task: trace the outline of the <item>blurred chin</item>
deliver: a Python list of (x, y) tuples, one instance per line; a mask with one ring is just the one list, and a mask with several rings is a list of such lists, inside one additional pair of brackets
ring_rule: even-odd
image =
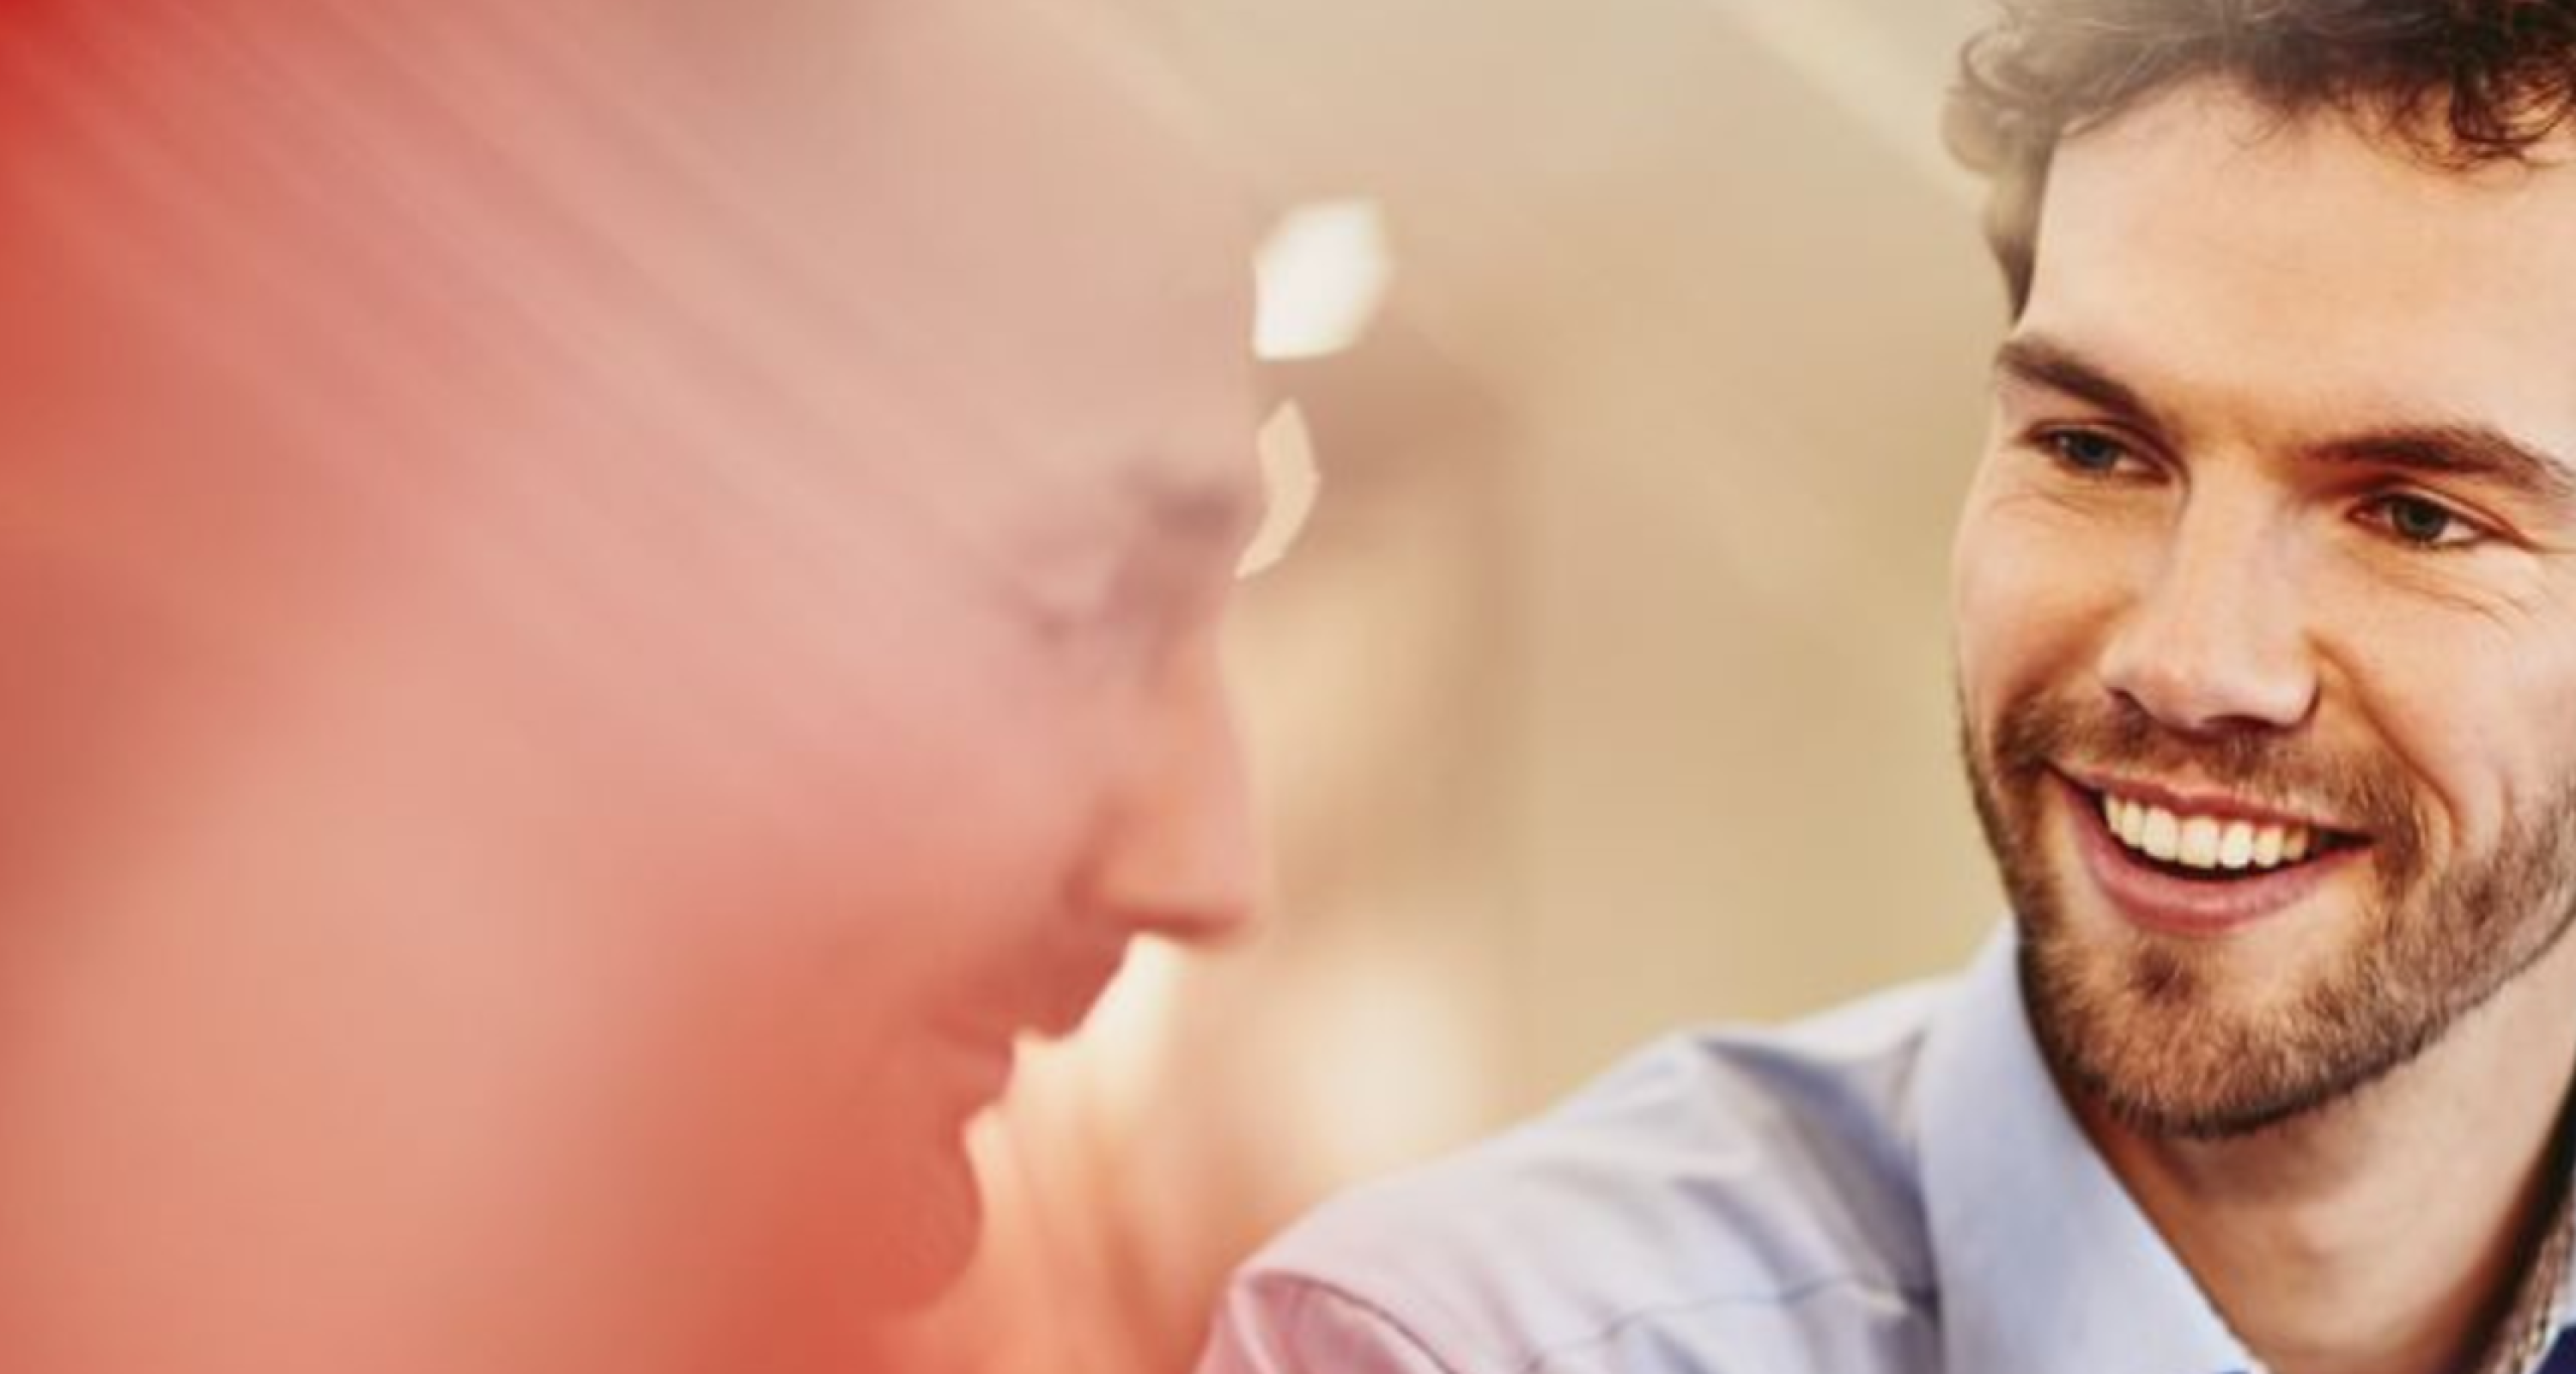
[(859, 1249), (851, 1279), (856, 1303), (862, 1312), (898, 1315), (920, 1309), (939, 1298), (962, 1277), (977, 1253), (984, 1220), (983, 1202), (964, 1143), (962, 1126), (942, 1132), (934, 1139), (916, 1139), (900, 1156), (888, 1159), (862, 1181), (876, 1215), (855, 1239)]

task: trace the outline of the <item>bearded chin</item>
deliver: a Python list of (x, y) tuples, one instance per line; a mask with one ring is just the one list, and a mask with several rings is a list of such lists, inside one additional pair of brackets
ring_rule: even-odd
[[(2034, 1036), (2059, 1083), (2135, 1133), (2211, 1141), (2255, 1134), (2343, 1101), (2411, 1061), (2555, 945), (2576, 913), (2576, 785), (2507, 830), (2495, 847), (2433, 871), (2423, 859), (2422, 830), (2406, 801), (2410, 785), (2387, 760), (2296, 760), (2287, 736), (2209, 744), (2167, 736), (2127, 707), (2093, 721), (2062, 705), (2019, 702), (1984, 736), (1963, 711), (1963, 752), (1978, 817), (2016, 921), (2023, 992)], [(2187, 768), (2229, 783), (2334, 799), (2342, 817), (2367, 816), (2373, 848), (2368, 895), (2343, 910), (2293, 913), (2291, 918), (2334, 920), (2342, 930), (2303, 967), (2263, 970), (2261, 989), (2249, 988), (2223, 942), (2159, 936), (2112, 918), (2081, 919), (2049, 833), (2052, 803), (2063, 798), (2056, 768), (2071, 762), (2152, 772)]]

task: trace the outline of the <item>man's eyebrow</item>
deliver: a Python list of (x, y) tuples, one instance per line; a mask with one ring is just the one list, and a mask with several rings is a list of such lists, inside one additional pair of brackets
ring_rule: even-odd
[(2377, 466), (2486, 481), (2566, 509), (2576, 509), (2576, 466), (2483, 424), (2443, 423), (2380, 429), (2311, 446), (2305, 452), (2316, 460), (2340, 464)]
[(1999, 345), (1993, 367), (1998, 377), (2072, 396), (2159, 434), (2169, 430), (2156, 411), (2132, 388), (2103, 367), (2072, 348), (2041, 335), (2016, 335)]
[[(2443, 422), (2385, 427), (2306, 446), (2301, 452), (2315, 461), (2344, 465), (2369, 465), (2487, 481), (2576, 512), (2576, 465), (2482, 423)], [(1994, 367), (1999, 376), (2075, 397), (2161, 434), (2171, 430), (2135, 390), (2074, 349), (2043, 336), (2031, 335), (2007, 339), (1998, 349)]]

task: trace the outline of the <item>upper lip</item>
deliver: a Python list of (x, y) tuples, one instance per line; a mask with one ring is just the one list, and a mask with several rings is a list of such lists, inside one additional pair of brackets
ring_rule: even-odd
[(2359, 833), (2334, 823), (2225, 793), (2186, 790), (2176, 786), (2143, 779), (2117, 777), (2071, 770), (2060, 770), (2074, 785), (2096, 795), (2106, 793), (2180, 814), (2211, 816), (2254, 823), (2304, 827), (2317, 832), (2356, 837)]
[(1114, 955), (1083, 961), (1082, 967), (1034, 983), (1018, 983), (1009, 990), (966, 990), (951, 994), (951, 1004), (932, 1015), (933, 1024), (946, 1035), (972, 1043), (1007, 1045), (1025, 1032), (1047, 1039), (1058, 1039), (1073, 1033), (1089, 1015), (1121, 967), (1124, 958)]
[(942, 1035), (955, 1040), (977, 1044), (1007, 1044), (1015, 1038), (1020, 1027), (1016, 1017), (980, 1015), (977, 1008), (959, 1008), (939, 1012), (930, 1018), (931, 1026)]

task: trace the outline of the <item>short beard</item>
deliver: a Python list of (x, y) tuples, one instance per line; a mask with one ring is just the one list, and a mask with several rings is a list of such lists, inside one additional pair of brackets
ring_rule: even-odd
[[(2026, 698), (2005, 710), (1990, 742), (1981, 742), (1963, 709), (1963, 751), (1979, 818), (2019, 925), (2022, 984), (2036, 1040), (2057, 1077), (2132, 1131), (2152, 1137), (2221, 1140), (2257, 1133), (2339, 1102), (2412, 1060), (2554, 946), (2576, 915), (2576, 783), (2512, 822), (2495, 848), (2432, 873), (2424, 854), (2425, 827), (2406, 776), (2392, 759), (2321, 759), (2310, 741), (2270, 732), (2191, 740), (2171, 734), (2125, 701), (2088, 714), (2058, 703)], [(2123, 932), (2086, 934), (2068, 918), (2062, 881), (2044, 859), (2043, 825), (2060, 766), (2074, 765), (2143, 771), (2191, 771), (2250, 796), (2326, 806), (2338, 821), (2370, 836), (2373, 893), (2351, 918), (2349, 943), (2324, 965), (2278, 971), (2294, 984), (2274, 1007), (2235, 1006), (2210, 986), (2212, 956), (2192, 943)]]

